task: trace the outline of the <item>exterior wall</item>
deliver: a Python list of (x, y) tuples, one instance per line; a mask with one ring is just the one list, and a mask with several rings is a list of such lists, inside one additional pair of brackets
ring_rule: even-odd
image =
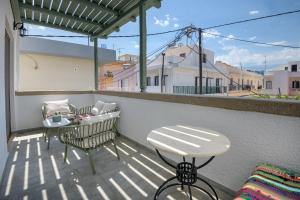
[(16, 114), (14, 119), (13, 120), (15, 124), (13, 131), (17, 131), (27, 129), (42, 127), (42, 122), (43, 120), (41, 112), (41, 108), (44, 101), (61, 100), (65, 99), (69, 99), (69, 102), (77, 107), (81, 107), (95, 104), (93, 95), (91, 94), (80, 94), (78, 95), (50, 95), (28, 96), (16, 96), (14, 107), (15, 105), (15, 108)]
[(0, 30), (0, 111), (1, 109), (0, 116), (0, 179), (1, 181), (3, 171), (5, 166), (8, 154), (7, 148), (6, 125), (5, 101), (5, 77), (4, 73), (5, 65), (5, 29), (8, 33), (11, 41), (10, 47), (11, 51), (11, 75), (10, 79), (11, 89), (10, 87), (11, 93), (11, 112), (12, 118), (14, 115), (14, 111), (13, 104), (14, 98), (13, 91), (17, 81), (13, 78), (18, 74), (17, 70), (18, 62), (17, 57), (18, 59), (18, 32), (13, 30), (13, 16), (9, 0), (2, 0), (0, 3), (0, 25), (1, 23)]
[(93, 60), (85, 59), (81, 58), (65, 57), (44, 55), (40, 54), (26, 54), (22, 53), (20, 57), (19, 89), (20, 91), (41, 90), (94, 90), (94, 65)]
[[(181, 124), (195, 126), (200, 126), (219, 131), (226, 135), (231, 140), (231, 147), (229, 151), (222, 155), (215, 158), (210, 164), (199, 171), (203, 175), (233, 190), (237, 191), (247, 179), (251, 172), (257, 164), (266, 162), (296, 170), (300, 169), (300, 161), (299, 157), (300, 145), (300, 137), (299, 133), (300, 127), (300, 118), (283, 116), (253, 112), (237, 111), (199, 106), (147, 100), (143, 100), (113, 96), (95, 95), (95, 100), (110, 101), (116, 102), (121, 107), (121, 116), (119, 126), (119, 130), (122, 134), (139, 143), (147, 146), (153, 149), (146, 141), (147, 136), (151, 130), (164, 126)], [(177, 161), (182, 158), (168, 155), (169, 158)], [(198, 164), (203, 163), (206, 159), (198, 159)]]
[(105, 75), (108, 71), (112, 73), (113, 74), (115, 74), (124, 70), (123, 65), (126, 62), (114, 62), (110, 63), (103, 65), (99, 67), (99, 83), (100, 87), (98, 87), (102, 90), (109, 90), (113, 89), (113, 77), (106, 77)]
[[(94, 70), (93, 47), (57, 41), (37, 38), (22, 38), (20, 42), (20, 65), (18, 90), (87, 90), (94, 90)], [(115, 61), (115, 51), (113, 50), (98, 48), (98, 57), (100, 66), (109, 62)]]

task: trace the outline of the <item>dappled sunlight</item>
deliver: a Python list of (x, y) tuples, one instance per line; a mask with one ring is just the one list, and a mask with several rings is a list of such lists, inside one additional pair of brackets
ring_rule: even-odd
[(80, 160), (81, 158), (76, 151), (76, 150), (73, 149), (72, 151), (75, 156), (77, 160)]
[(68, 200), (68, 198), (65, 191), (64, 186), (62, 184), (58, 184), (59, 190), (61, 194), (63, 200)]
[(26, 159), (29, 159), (30, 153), (30, 143), (27, 144), (26, 153)]
[(213, 136), (214, 136), (218, 137), (219, 135), (220, 134), (216, 134), (211, 132), (206, 131), (193, 128), (180, 125), (177, 125), (177, 127), (184, 128), (185, 129), (194, 131), (206, 134)]
[(178, 149), (166, 144), (151, 138), (147, 138), (148, 141), (151, 142), (152, 142), (168, 149), (178, 153), (178, 154), (186, 156), (187, 154), (187, 153), (183, 151)]
[(181, 131), (167, 127), (161, 127), (164, 129), (172, 131), (178, 133), (188, 136), (198, 139), (203, 140), (209, 142), (212, 140), (206, 138), (195, 135)]
[(11, 167), (8, 178), (6, 186), (5, 195), (6, 196), (10, 195), (11, 185), (12, 187), (12, 182), (14, 175), (15, 169), (15, 165), (13, 165), (15, 164), (11, 165)]
[(134, 157), (131, 158), (134, 160), (146, 169), (158, 177), (164, 181), (167, 179), (161, 175), (151, 168), (138, 159)]
[(175, 173), (168, 169), (162, 165), (155, 161), (143, 154), (140, 154), (141, 156), (151, 162), (157, 166), (161, 168), (172, 175), (175, 176)]
[(25, 161), (24, 175), (24, 179), (23, 190), (27, 190), (28, 188), (28, 183), (29, 179), (28, 181), (29, 173), (29, 161)]
[(48, 200), (47, 192), (44, 188), (42, 191), (42, 199), (44, 200)]
[(129, 156), (130, 154), (123, 149), (117, 145), (116, 145), (118, 150), (119, 150), (126, 155)]
[(110, 199), (105, 192), (102, 187), (98, 185), (97, 188), (97, 189), (101, 196), (104, 200), (110, 200)]
[(130, 170), (131, 168), (131, 170), (145, 181), (154, 188), (156, 189), (159, 187), (154, 183), (150, 180), (150, 179), (145, 176), (139, 171), (131, 165), (129, 163), (128, 166)]
[[(91, 168), (84, 169), (91, 178), (87, 178), (82, 179), (78, 173), (83, 173), (79, 169), (83, 162), (89, 162), (88, 157), (83, 156), (77, 149), (71, 148), (68, 153), (68, 157), (64, 164), (64, 146), (58, 141), (53, 140), (53, 143), (48, 151), (47, 144), (43, 137), (37, 137), (36, 133), (34, 137), (26, 136), (12, 144), (16, 148), (11, 148), (10, 157), (6, 170), (7, 176), (4, 176), (2, 193), (0, 199), (4, 196), (13, 199), (20, 198), (27, 199), (38, 198), (44, 200), (52, 199), (53, 195), (52, 192), (57, 193), (59, 199), (71, 199), (74, 195), (83, 200), (91, 199), (95, 197), (106, 200), (112, 200), (120, 198), (128, 200), (133, 199), (143, 199), (152, 197), (162, 182), (170, 177), (176, 175), (174, 171), (162, 163), (155, 154), (149, 154), (138, 145), (136, 146), (128, 140), (121, 139), (117, 143), (116, 147), (122, 159), (118, 161), (111, 156), (117, 157), (113, 143), (108, 143), (91, 154), (95, 155), (94, 159), (100, 159), (96, 162), (105, 162), (105, 169), (96, 165), (96, 175), (92, 175)], [(164, 193), (164, 198), (171, 200), (184, 198), (188, 198), (185, 191), (176, 190), (177, 195), (172, 197), (174, 190), (170, 193)], [(90, 181), (95, 178), (101, 180), (104, 178), (107, 180), (95, 184)], [(105, 153), (100, 156), (96, 156), (101, 151)], [(107, 177), (102, 176), (107, 173), (112, 173)], [(114, 162), (115, 167), (110, 167), (112, 164), (108, 162)], [(66, 182), (65, 177), (70, 177)], [(192, 200), (199, 200), (196, 197)], [(72, 179), (73, 175), (77, 179)], [(52, 187), (54, 182), (56, 187)]]
[(111, 150), (111, 149), (104, 145), (104, 148), (114, 156), (117, 157), (117, 154)]
[(127, 193), (121, 188), (119, 184), (115, 182), (113, 178), (110, 178), (109, 180), (112, 184), (119, 192), (126, 200), (131, 200), (131, 196), (130, 198)]
[(19, 143), (20, 145), (21, 141), (26, 140), (27, 140), (27, 141), (31, 139), (43, 137), (43, 134), (41, 133), (37, 134), (36, 134), (21, 136), (17, 136), (13, 138), (13, 141), (18, 141), (18, 145)]
[(40, 181), (40, 183), (41, 185), (45, 183), (44, 175), (43, 166), (42, 159), (40, 158), (38, 159), (39, 167)]
[(76, 184), (76, 186), (80, 194), (82, 199), (84, 200), (88, 200), (87, 194), (85, 192), (81, 185)]
[(13, 162), (16, 162), (18, 157), (18, 151), (15, 151), (13, 159)]
[(57, 180), (60, 179), (60, 173), (59, 173), (55, 159), (53, 155), (49, 156), (51, 157), (51, 160), (54, 171), (55, 172), (55, 176)]
[(132, 185), (135, 189), (145, 197), (146, 197), (149, 195), (135, 183), (132, 181), (133, 180), (129, 178), (124, 172), (120, 171), (119, 173), (121, 174), (124, 179), (126, 179), (126, 181)]
[(152, 131), (152, 133), (155, 133), (161, 136), (166, 137), (170, 139), (175, 140), (177, 141), (185, 144), (188, 145), (198, 148), (200, 148), (200, 145), (195, 144), (191, 142), (189, 142), (185, 140), (175, 137), (172, 136), (162, 132), (157, 131), (153, 130), (155, 131)]
[(137, 152), (137, 150), (127, 144), (123, 142), (120, 143), (134, 152)]

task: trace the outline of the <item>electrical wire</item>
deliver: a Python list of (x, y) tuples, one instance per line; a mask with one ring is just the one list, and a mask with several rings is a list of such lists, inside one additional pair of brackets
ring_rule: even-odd
[(285, 15), (291, 14), (298, 13), (300, 12), (300, 10), (293, 10), (295, 11), (290, 11), (274, 14), (260, 17), (254, 18), (243, 20), (227, 23), (222, 24), (218, 25), (210, 26), (211, 27), (202, 28), (202, 30), (206, 30), (209, 29), (222, 27), (232, 25), (248, 22), (253, 21), (269, 18)]
[(296, 49), (300, 49), (300, 46), (283, 45), (279, 44), (275, 44), (262, 42), (250, 40), (241, 39), (239, 38), (226, 36), (218, 34), (211, 33), (206, 31), (203, 31), (204, 33), (214, 36), (228, 39), (233, 40), (244, 42), (256, 44), (271, 46), (279, 47), (290, 48)]

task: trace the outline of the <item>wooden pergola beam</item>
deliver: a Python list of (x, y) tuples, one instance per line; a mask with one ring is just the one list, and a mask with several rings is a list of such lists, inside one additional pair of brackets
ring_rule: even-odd
[(65, 14), (62, 12), (61, 11), (59, 12), (52, 10), (47, 9), (49, 8), (41, 8), (38, 6), (32, 6), (31, 4), (25, 3), (27, 4), (20, 4), (20, 8), (32, 11), (40, 12), (40, 13), (53, 16), (55, 17), (62, 18), (69, 20), (74, 20), (78, 22), (93, 25), (102, 28), (102, 27), (99, 23), (93, 22), (90, 20), (86, 20), (86, 18), (79, 18), (79, 16), (74, 15), (74, 16), (67, 14)]
[(82, 31), (75, 29), (69, 28), (64, 26), (54, 25), (51, 23), (47, 23), (43, 21), (39, 22), (40, 21), (35, 21), (27, 19), (22, 18), (22, 21), (25, 23), (41, 26), (43, 26), (51, 28), (59, 29), (67, 31), (76, 33), (80, 34), (87, 35), (87, 32)]

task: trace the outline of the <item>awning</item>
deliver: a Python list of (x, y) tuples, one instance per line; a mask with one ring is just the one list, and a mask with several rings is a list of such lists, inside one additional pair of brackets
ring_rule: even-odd
[(135, 21), (136, 17), (139, 16), (139, 4), (144, 3), (146, 9), (153, 7), (159, 8), (161, 4), (161, 0), (11, 0), (11, 3), (16, 23), (21, 22), (54, 28), (86, 35), (91, 35), (89, 36), (104, 38), (114, 31), (118, 31), (120, 27), (130, 21)]

